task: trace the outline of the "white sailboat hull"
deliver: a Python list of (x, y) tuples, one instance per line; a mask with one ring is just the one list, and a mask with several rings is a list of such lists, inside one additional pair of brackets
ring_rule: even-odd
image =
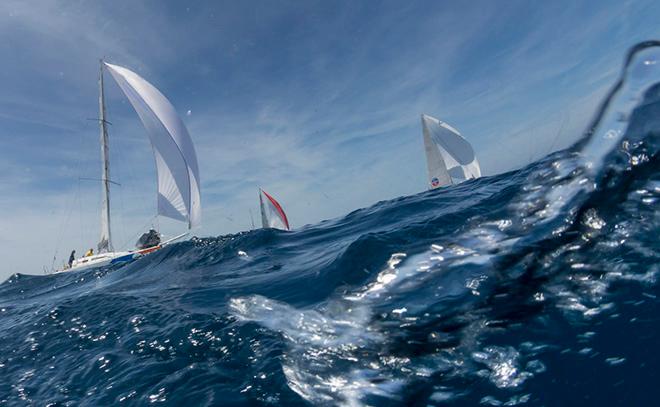
[(75, 259), (70, 267), (60, 269), (55, 271), (55, 273), (59, 273), (84, 270), (92, 268), (101, 267), (122, 263), (127, 263), (145, 255), (159, 250), (165, 246), (188, 235), (187, 232), (169, 239), (156, 246), (146, 248), (140, 250), (116, 252), (109, 252)]
[(127, 252), (110, 252), (84, 257), (74, 260), (71, 267), (57, 270), (56, 273), (85, 270), (90, 268), (101, 267), (124, 262), (130, 262), (136, 258), (136, 252)]

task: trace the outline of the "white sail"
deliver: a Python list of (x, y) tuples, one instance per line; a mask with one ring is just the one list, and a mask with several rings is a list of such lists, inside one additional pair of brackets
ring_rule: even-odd
[(262, 220), (262, 224), (263, 228), (274, 228), (286, 230), (290, 230), (288, 219), (282, 207), (271, 195), (260, 189), (260, 205)]
[(430, 188), (432, 189), (453, 184), (453, 178), (459, 181), (481, 177), (480, 166), (470, 143), (455, 129), (446, 123), (427, 115), (422, 115), (422, 122)]
[(158, 211), (160, 215), (187, 222), (190, 229), (197, 226), (201, 220), (200, 181), (196, 153), (190, 136), (183, 122), (168, 99), (152, 85), (134, 72), (120, 66), (104, 63), (137, 112), (149, 136), (155, 157), (158, 176)]
[(447, 186), (453, 184), (448, 172), (446, 165), (440, 152), (436, 145), (433, 141), (429, 127), (426, 120), (426, 116), (422, 114), (422, 121), (424, 144), (426, 156), (429, 185), (429, 189)]
[(263, 190), (259, 189), (259, 193), (260, 211), (262, 224), (262, 228), (268, 228), (270, 227), (268, 218), (264, 204), (263, 199), (262, 191)]

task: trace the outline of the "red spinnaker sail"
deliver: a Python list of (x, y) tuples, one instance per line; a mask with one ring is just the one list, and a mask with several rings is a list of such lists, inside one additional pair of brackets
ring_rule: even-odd
[(277, 211), (282, 221), (286, 227), (287, 230), (290, 230), (288, 219), (280, 204), (270, 195), (265, 191), (262, 189), (263, 193)]

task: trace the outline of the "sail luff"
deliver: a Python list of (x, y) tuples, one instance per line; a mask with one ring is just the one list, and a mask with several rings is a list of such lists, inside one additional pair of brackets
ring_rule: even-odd
[(100, 240), (97, 247), (99, 253), (114, 251), (112, 244), (110, 220), (110, 193), (109, 184), (110, 180), (109, 159), (109, 149), (107, 127), (105, 106), (104, 93), (103, 70), (103, 61), (101, 60), (99, 80), (99, 115), (100, 137), (102, 168), (102, 197), (101, 220), (101, 231)]

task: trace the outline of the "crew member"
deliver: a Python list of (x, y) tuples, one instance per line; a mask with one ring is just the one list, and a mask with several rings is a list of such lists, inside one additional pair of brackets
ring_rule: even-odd
[(84, 257), (88, 257), (93, 255), (94, 254), (93, 252), (93, 248), (91, 248), (86, 252)]
[(68, 267), (71, 268), (72, 264), (75, 259), (75, 250), (72, 250), (72, 251), (68, 260)]

